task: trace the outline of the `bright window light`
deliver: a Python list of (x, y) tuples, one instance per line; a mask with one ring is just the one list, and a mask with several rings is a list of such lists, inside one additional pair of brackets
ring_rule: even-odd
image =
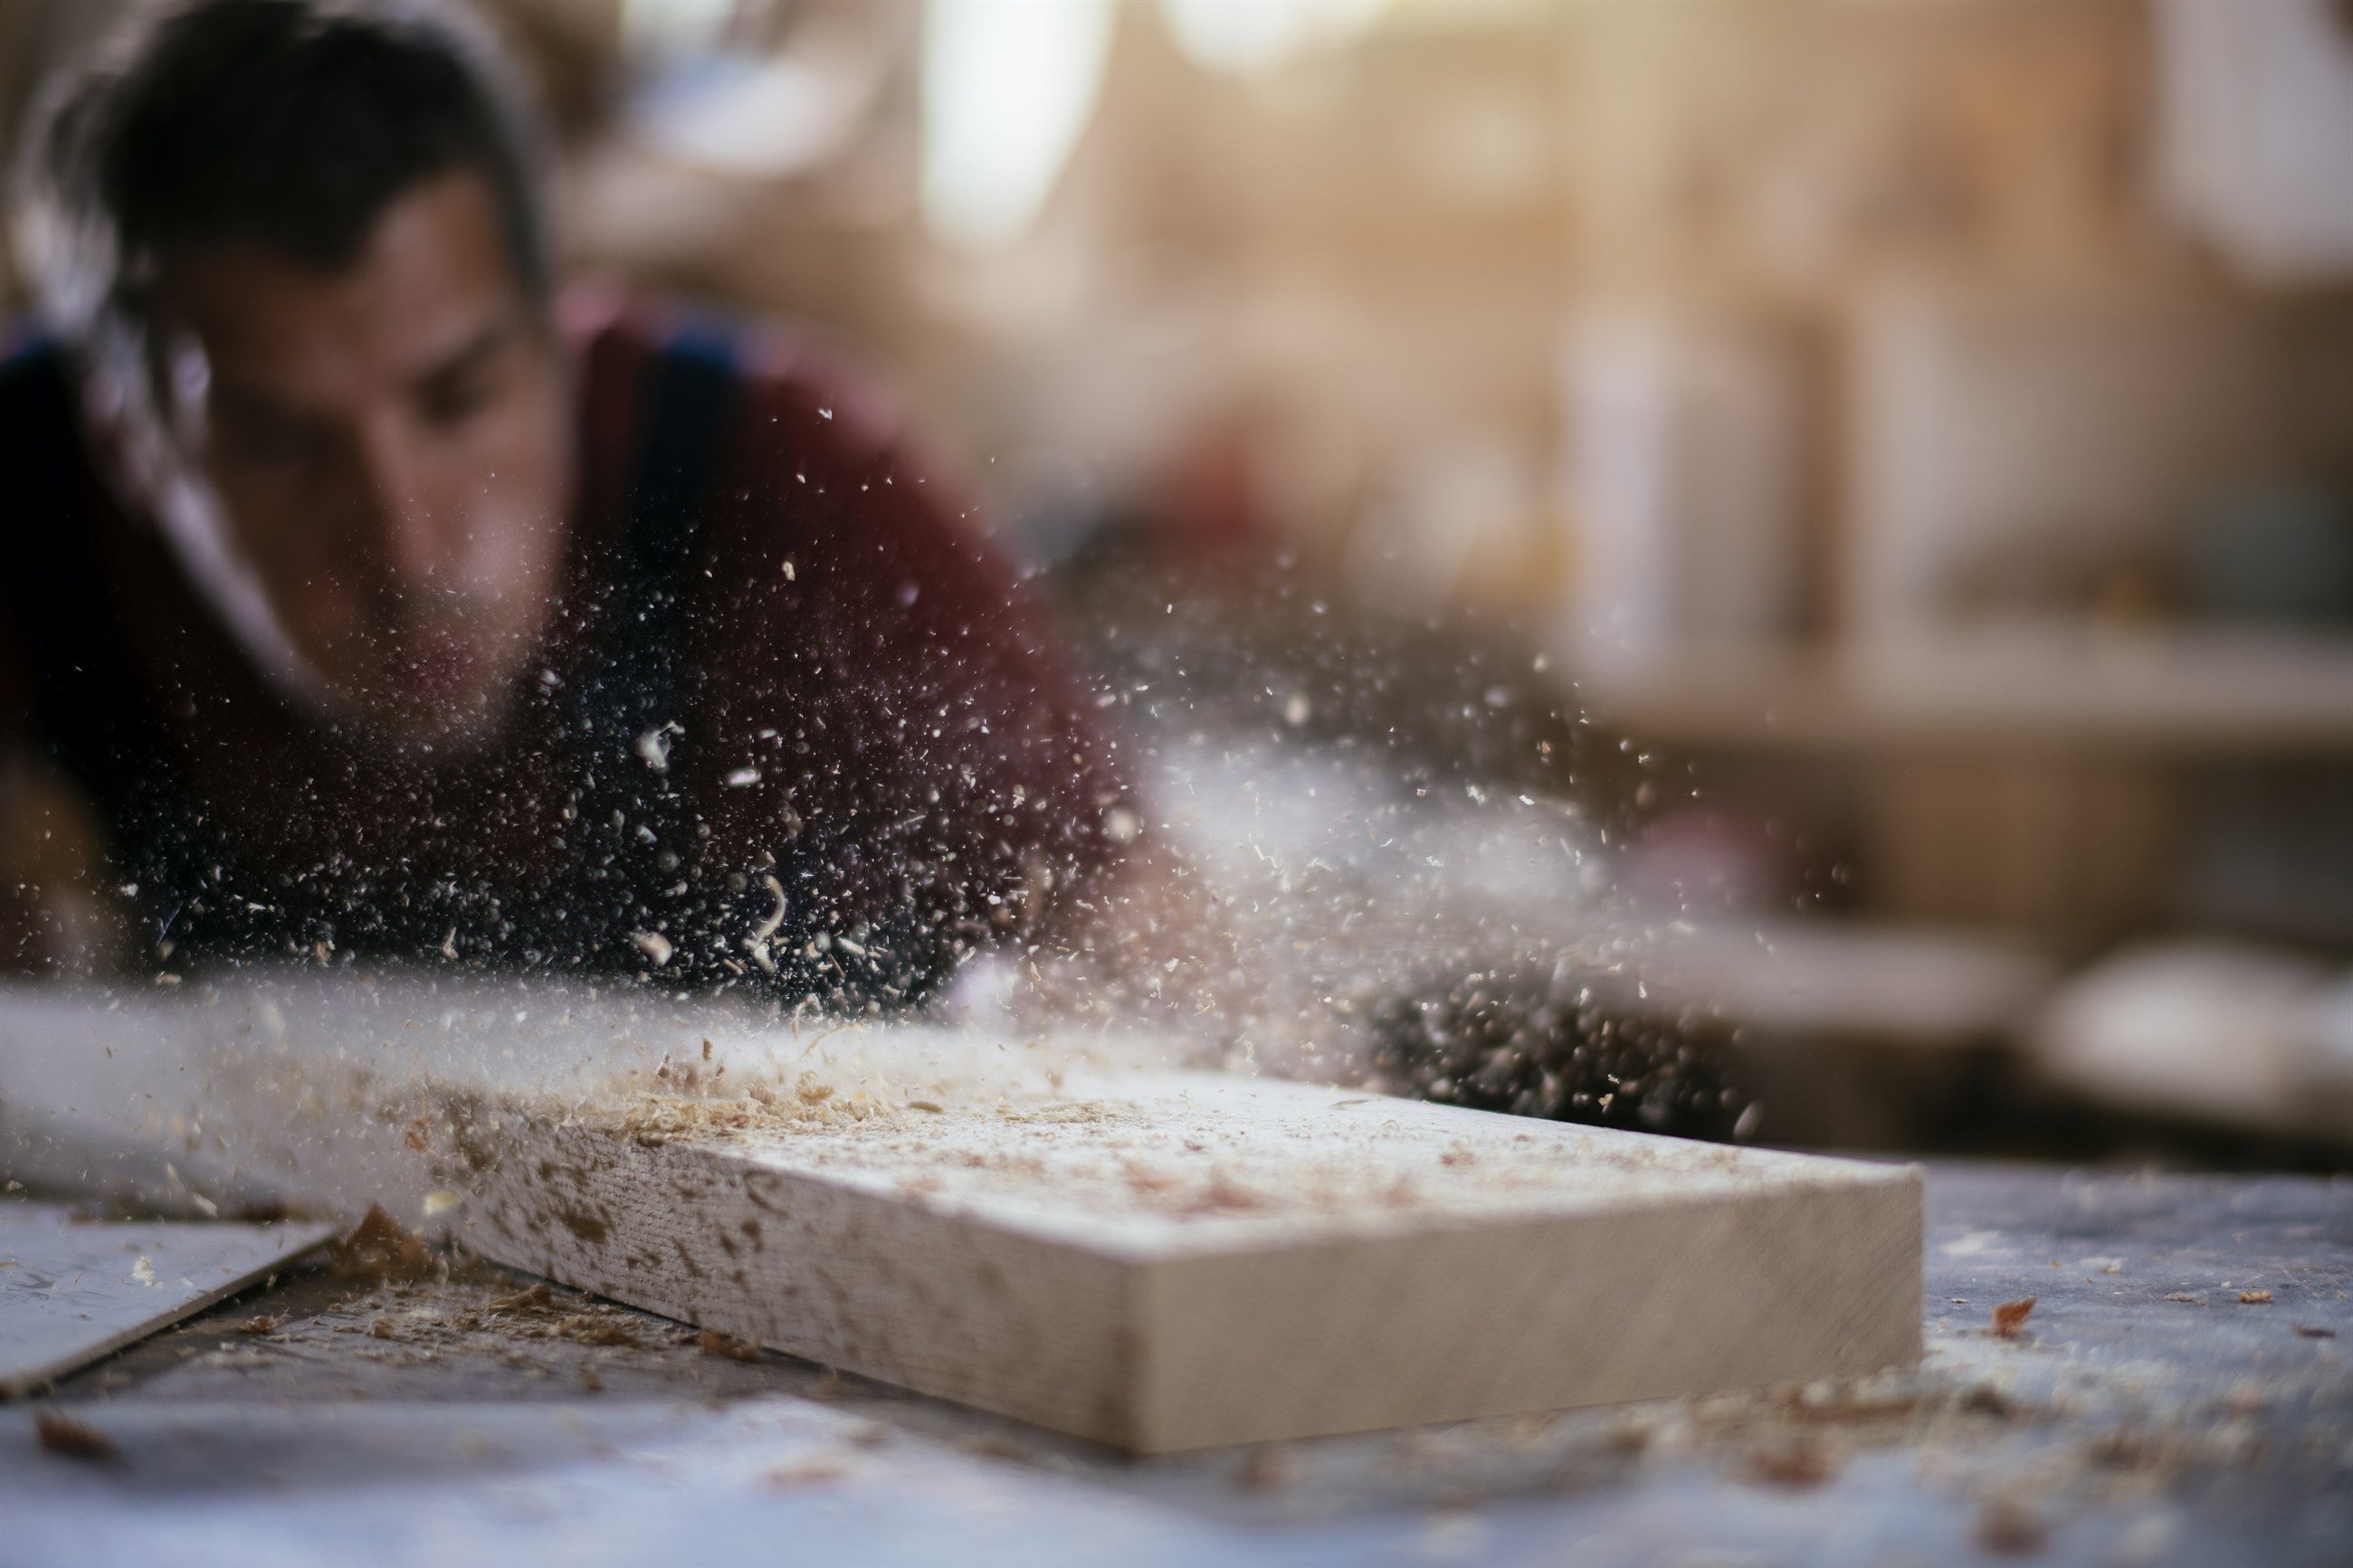
[(1030, 229), (1095, 109), (1109, 49), (1117, 0), (929, 0), (924, 17), (923, 211), (934, 234), (970, 249), (1008, 246)]

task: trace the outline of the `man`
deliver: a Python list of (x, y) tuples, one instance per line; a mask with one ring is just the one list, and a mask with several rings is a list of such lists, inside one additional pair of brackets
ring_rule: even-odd
[(151, 962), (363, 953), (638, 974), (885, 1005), (922, 996), (979, 943), (1040, 933), (1104, 908), (1138, 825), (1114, 752), (1000, 563), (841, 374), (789, 337), (735, 332), (607, 293), (555, 294), (536, 195), (532, 136), (494, 49), (468, 16), (424, 0), (201, 0), (153, 13), (37, 108), (20, 184), (18, 236), (49, 327), (0, 372), (0, 744), (48, 748), (97, 805)]

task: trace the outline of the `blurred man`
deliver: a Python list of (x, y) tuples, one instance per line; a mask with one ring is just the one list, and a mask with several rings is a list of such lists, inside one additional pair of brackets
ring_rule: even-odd
[(788, 336), (733, 331), (608, 292), (557, 293), (536, 191), (533, 135), (495, 50), (468, 16), (421, 0), (200, 0), (152, 12), (37, 108), (18, 192), (18, 236), (47, 324), (0, 372), (0, 744), (48, 749), (96, 805), (152, 961), (348, 953), (632, 973), (888, 1004), (921, 995), (979, 943), (1040, 931), (1101, 908), (1138, 826), (1113, 752), (1012, 583), (944, 487), (912, 461), (872, 402)]

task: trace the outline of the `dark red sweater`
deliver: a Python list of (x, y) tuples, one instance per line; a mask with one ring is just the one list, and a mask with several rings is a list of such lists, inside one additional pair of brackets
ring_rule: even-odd
[[(890, 411), (842, 367), (792, 334), (733, 331), (732, 384), (698, 490), (702, 500), (669, 642), (664, 721), (677, 727), (662, 805), (640, 803), (646, 763), (586, 721), (573, 695), (594, 688), (630, 610), (615, 598), (649, 423), (678, 322), (661, 305), (585, 291), (562, 307), (577, 363), (584, 469), (564, 596), (531, 694), (499, 746), (458, 761), (391, 757), (290, 707), (244, 661), (149, 526), (121, 515), (72, 433), (69, 387), (51, 349), (20, 353), (0, 377), (0, 728), (58, 751), (107, 816), (153, 958), (175, 967), (192, 957), (338, 952), (609, 971), (891, 1002), (922, 994), (975, 944), (1035, 924), (1112, 874), (1135, 820), (1115, 750), (1030, 603), (953, 490), (915, 461)], [(786, 918), (754, 954), (748, 943), (776, 913), (770, 877), (785, 890)]]

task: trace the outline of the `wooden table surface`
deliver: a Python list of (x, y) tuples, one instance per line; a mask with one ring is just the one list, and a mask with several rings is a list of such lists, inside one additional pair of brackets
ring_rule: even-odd
[[(476, 1264), (391, 1282), (312, 1267), (76, 1375), (45, 1402), (101, 1430), (118, 1451), (100, 1460), (44, 1452), (28, 1405), (0, 1406), (0, 1563), (1933, 1563), (1982, 1562), (2345, 1563), (2353, 1558), (2353, 1180), (2142, 1175), (1945, 1166), (1930, 1171), (1926, 1362), (1917, 1374), (1206, 1453), (1145, 1462), (770, 1354), (749, 1362), (708, 1353), (678, 1324), (556, 1291), (545, 1305), (491, 1306), (530, 1282)], [(1992, 1306), (2032, 1295), (2038, 1304), (2015, 1338), (1989, 1331)]]

